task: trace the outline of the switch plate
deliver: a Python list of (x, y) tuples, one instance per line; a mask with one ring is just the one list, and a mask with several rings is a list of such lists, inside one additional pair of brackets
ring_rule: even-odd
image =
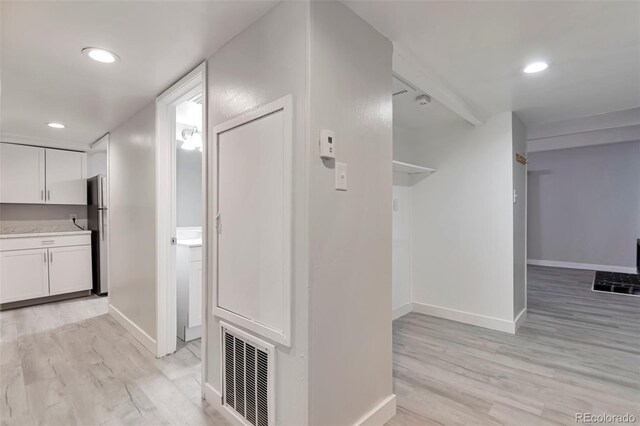
[(336, 162), (335, 167), (335, 189), (342, 191), (347, 191), (347, 164), (338, 162)]

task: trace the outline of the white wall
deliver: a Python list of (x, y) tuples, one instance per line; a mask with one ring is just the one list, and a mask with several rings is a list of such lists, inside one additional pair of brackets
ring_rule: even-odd
[[(292, 344), (289, 349), (276, 344), (276, 423), (285, 425), (322, 424), (352, 424), (392, 395), (391, 352), (391, 129), (391, 43), (343, 5), (336, 3), (283, 2), (279, 4), (208, 59), (208, 90), (210, 127), (290, 93), (294, 101), (293, 288)], [(319, 159), (317, 146), (320, 128), (334, 129), (338, 138), (338, 159), (349, 164), (349, 191), (334, 191), (334, 170)], [(207, 344), (207, 383), (220, 392), (219, 320), (210, 315)]]
[[(438, 137), (431, 135), (413, 145), (415, 162), (437, 168), (437, 172), (413, 186), (413, 301), (419, 311), (505, 331), (513, 331), (514, 307), (514, 233), (512, 192), (513, 186), (513, 143), (512, 112), (492, 116), (484, 125), (474, 126), (461, 124)], [(400, 138), (393, 143), (406, 143)]]
[(514, 286), (514, 314), (516, 318), (526, 308), (527, 258), (526, 254), (527, 222), (526, 214), (527, 208), (527, 166), (515, 161), (515, 153), (526, 156), (527, 150), (527, 129), (519, 118), (514, 114), (512, 114), (512, 154), (511, 159), (513, 170), (513, 187), (516, 192), (516, 201), (513, 205), (513, 240), (514, 254), (513, 258), (514, 264), (513, 268), (514, 274), (513, 280)]
[[(391, 276), (392, 100), (392, 43), (340, 2), (311, 2), (311, 93), (311, 123), (309, 136), (311, 145), (310, 228), (310, 425), (352, 425), (377, 405), (392, 396)], [(334, 170), (331, 163), (324, 164), (319, 158), (316, 144), (322, 127), (336, 132), (336, 161), (348, 163), (348, 192), (334, 190)]]
[(618, 270), (627, 268), (627, 272), (634, 272), (636, 263), (636, 239), (640, 237), (640, 141), (530, 153), (529, 158), (528, 234), (528, 259), (574, 263), (580, 267)]
[(74, 227), (70, 217), (74, 213), (77, 217), (77, 224), (84, 227), (87, 227), (87, 207), (83, 205), (61, 205), (39, 204), (22, 204), (4, 203), (0, 205), (0, 229), (9, 229), (7, 228), (22, 229), (44, 226), (67, 226)]
[(110, 251), (109, 274), (109, 303), (152, 339), (156, 339), (156, 259), (155, 182), (155, 102), (152, 102), (110, 133), (109, 187), (110, 206), (109, 213), (110, 222), (109, 245)]
[(177, 147), (176, 158), (176, 211), (177, 215), (176, 219), (178, 227), (202, 227), (202, 153), (198, 150), (185, 150)]
[(413, 237), (412, 224), (413, 206), (412, 202), (413, 196), (413, 188), (409, 186), (393, 186), (392, 236), (393, 241), (392, 252), (392, 308), (395, 310), (406, 307), (412, 302), (411, 292), (412, 278), (412, 241)]
[(95, 176), (99, 174), (107, 175), (107, 152), (98, 152), (94, 153), (87, 153), (87, 177), (89, 178)]
[[(308, 105), (307, 88), (307, 23), (310, 5), (305, 2), (284, 2), (279, 4), (224, 46), (207, 60), (208, 77), (209, 129), (242, 113), (289, 94), (293, 95), (294, 110), (293, 157), (294, 170), (293, 213), (294, 220), (293, 239), (293, 291), (292, 344), (290, 348), (276, 346), (276, 387), (278, 395), (276, 410), (276, 425), (303, 425), (309, 423), (308, 410), (308, 337), (309, 333), (308, 316), (308, 212), (307, 179), (308, 165), (307, 111)], [(208, 367), (205, 380), (217, 391), (221, 392), (219, 319), (210, 315), (207, 344)]]

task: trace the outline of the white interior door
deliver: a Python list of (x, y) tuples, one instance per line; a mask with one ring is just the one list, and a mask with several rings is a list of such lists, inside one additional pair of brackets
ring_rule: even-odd
[(92, 289), (91, 247), (90, 244), (81, 246), (59, 247), (49, 249), (49, 287), (51, 295), (67, 293)]
[(5, 303), (47, 296), (49, 294), (48, 281), (48, 272), (47, 267), (48, 261), (46, 249), (32, 249), (28, 250), (20, 250), (0, 252), (0, 303)]
[(87, 204), (86, 163), (86, 153), (50, 149), (46, 149), (46, 171), (47, 203), (54, 204)]
[[(291, 151), (290, 142), (291, 134), (290, 111), (283, 108), (271, 112), (265, 106), (266, 114), (251, 117), (224, 131), (217, 133), (218, 152), (217, 171), (218, 210), (219, 214), (217, 256), (217, 305), (220, 309), (220, 314), (232, 313), (236, 321), (246, 321), (240, 325), (250, 327), (257, 324), (277, 333), (279, 337), (288, 336), (290, 316), (290, 265)], [(258, 327), (253, 331), (264, 331)]]
[(0, 143), (0, 203), (19, 203), (38, 204), (45, 203), (45, 149), (37, 147)]

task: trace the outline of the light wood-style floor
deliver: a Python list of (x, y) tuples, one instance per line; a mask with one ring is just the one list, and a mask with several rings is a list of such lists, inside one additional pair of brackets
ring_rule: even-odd
[(200, 340), (179, 345), (178, 352), (158, 360), (108, 315), (106, 298), (90, 297), (45, 305), (0, 312), (1, 339), (0, 344), (0, 424), (5, 425), (185, 425), (228, 424), (218, 412), (200, 398)]
[(640, 422), (640, 298), (620, 295), (591, 292), (594, 272), (530, 266), (528, 274), (528, 317), (515, 336), (419, 314), (408, 314), (394, 322), (394, 390), (397, 395), (398, 413), (388, 424), (393, 426), (440, 424), (444, 425), (495, 424), (519, 425), (576, 424), (575, 412), (585, 412), (596, 414), (635, 414), (636, 422)]
[[(574, 424), (575, 412), (619, 414), (634, 413), (640, 418), (640, 298), (591, 292), (592, 272), (539, 267), (529, 267), (529, 316), (516, 336), (418, 314), (410, 314), (394, 322), (394, 390), (398, 397), (398, 413), (388, 425), (431, 425), (505, 424), (512, 425)], [(9, 311), (0, 312), (0, 425), (121, 425), (172, 425), (227, 424), (220, 414), (200, 398), (200, 376), (199, 341), (182, 346), (172, 356), (156, 359), (107, 314), (106, 299), (93, 297)]]

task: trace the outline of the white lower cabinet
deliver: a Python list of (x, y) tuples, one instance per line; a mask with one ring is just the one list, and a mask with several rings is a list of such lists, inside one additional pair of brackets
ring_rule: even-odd
[(49, 294), (47, 249), (33, 249), (29, 250), (23, 250), (0, 252), (0, 303), (5, 303), (47, 296)]
[(0, 239), (0, 304), (21, 301), (43, 297), (87, 290), (92, 289), (91, 258), (91, 243), (90, 234), (47, 237), (35, 237)]
[(202, 264), (201, 260), (189, 262), (189, 279), (188, 283), (189, 291), (189, 304), (188, 302), (189, 309), (187, 326), (191, 328), (199, 326), (202, 324)]
[(179, 338), (185, 341), (201, 338), (202, 311), (202, 271), (201, 246), (197, 246), (183, 245), (179, 243), (177, 250), (177, 263), (176, 267), (177, 277), (177, 333)]
[(54, 295), (79, 291), (86, 290), (91, 288), (91, 246), (83, 246), (59, 247), (49, 249), (49, 294)]

